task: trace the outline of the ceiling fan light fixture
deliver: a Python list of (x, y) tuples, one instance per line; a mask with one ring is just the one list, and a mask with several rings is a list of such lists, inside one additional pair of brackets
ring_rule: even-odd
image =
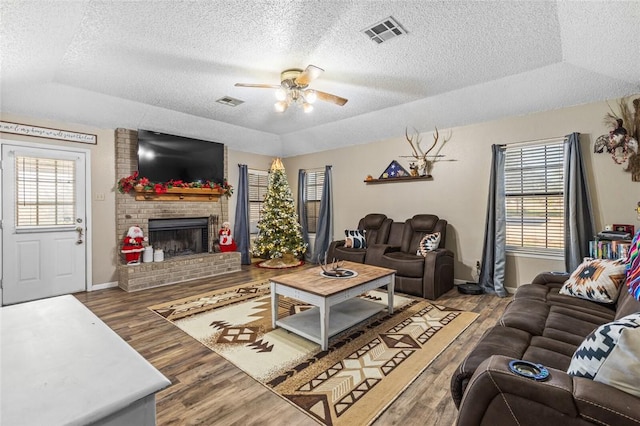
[(276, 99), (279, 101), (283, 101), (287, 99), (287, 92), (284, 88), (280, 88), (276, 90), (275, 95)]
[(342, 106), (349, 100), (326, 92), (313, 90), (308, 88), (309, 84), (323, 73), (325, 70), (313, 65), (308, 65), (305, 70), (294, 68), (285, 70), (281, 72), (281, 80), (279, 85), (247, 83), (236, 83), (235, 87), (263, 88), (272, 89), (276, 89), (275, 94), (277, 101), (274, 106), (277, 112), (284, 112), (292, 105), (302, 107), (305, 113), (310, 113), (314, 109), (312, 105), (316, 100), (336, 104), (334, 105)]
[(279, 112), (284, 112), (288, 107), (288, 103), (282, 100), (277, 102), (274, 105), (276, 111)]
[(317, 100), (317, 95), (316, 91), (311, 89), (308, 89), (304, 91), (304, 97), (307, 103), (312, 104)]
[(310, 113), (313, 111), (314, 107), (310, 103), (306, 102), (304, 102), (303, 105), (303, 111), (306, 113)]

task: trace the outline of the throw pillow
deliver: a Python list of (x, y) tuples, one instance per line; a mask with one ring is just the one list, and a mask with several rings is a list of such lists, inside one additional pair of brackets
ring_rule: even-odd
[(366, 248), (365, 230), (345, 230), (345, 247), (359, 248), (364, 249)]
[(640, 229), (636, 234), (632, 242), (626, 262), (626, 274), (627, 286), (629, 287), (629, 291), (636, 300), (640, 300)]
[(588, 335), (575, 352), (573, 356), (567, 373), (574, 376), (583, 377), (609, 385), (636, 396), (640, 396), (640, 387), (638, 387), (638, 377), (640, 377), (640, 313), (635, 313), (615, 321), (602, 325)]
[(573, 272), (568, 280), (563, 285), (559, 292), (561, 294), (582, 298), (602, 303), (613, 303), (616, 301), (620, 287), (625, 280), (625, 265), (624, 260), (592, 259), (588, 258)]
[(428, 234), (423, 237), (420, 242), (417, 250), (416, 255), (426, 256), (429, 252), (434, 250), (438, 248), (441, 237), (440, 231), (435, 233)]

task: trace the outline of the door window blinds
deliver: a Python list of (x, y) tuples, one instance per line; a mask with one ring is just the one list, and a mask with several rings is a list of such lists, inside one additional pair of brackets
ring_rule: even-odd
[(16, 227), (44, 227), (68, 225), (74, 225), (76, 206), (75, 162), (71, 160), (54, 159), (21, 156), (16, 156), (15, 168)]

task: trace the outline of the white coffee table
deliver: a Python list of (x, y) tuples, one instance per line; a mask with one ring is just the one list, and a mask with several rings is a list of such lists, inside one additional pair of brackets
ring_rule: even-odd
[[(280, 327), (321, 345), (322, 350), (327, 350), (330, 337), (368, 318), (384, 309), (384, 305), (357, 297), (367, 291), (387, 285), (387, 311), (393, 314), (393, 301), (395, 278), (395, 270), (351, 262), (344, 262), (343, 268), (357, 272), (356, 276), (348, 278), (328, 278), (321, 275), (322, 269), (318, 267), (304, 270), (271, 278), (272, 322), (273, 329)], [(313, 308), (279, 319), (278, 314), (279, 295), (290, 297), (314, 306)]]

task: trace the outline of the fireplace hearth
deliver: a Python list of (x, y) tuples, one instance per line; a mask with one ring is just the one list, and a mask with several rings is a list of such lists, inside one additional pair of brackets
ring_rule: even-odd
[(163, 250), (165, 259), (178, 256), (182, 256), (209, 252), (209, 238), (210, 218), (206, 217), (198, 218), (181, 218), (159, 219), (149, 219), (148, 223), (149, 235), (149, 243), (155, 250), (159, 249)]

